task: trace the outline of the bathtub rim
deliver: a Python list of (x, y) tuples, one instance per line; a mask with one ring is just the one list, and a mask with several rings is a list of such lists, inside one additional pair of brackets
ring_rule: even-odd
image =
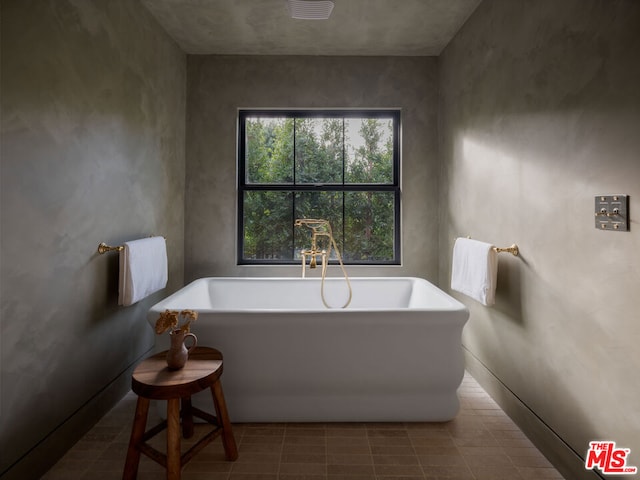
[[(412, 276), (393, 276), (389, 277), (373, 276), (371, 277), (350, 277), (351, 282), (366, 281), (402, 281), (421, 282), (425, 283), (427, 287), (435, 290), (435, 294), (443, 298), (450, 305), (446, 308), (406, 307), (362, 308), (349, 307), (345, 308), (210, 308), (192, 308), (200, 313), (248, 314), (248, 315), (269, 313), (292, 314), (319, 313), (332, 315), (341, 314), (370, 312), (374, 313), (417, 312), (444, 313), (464, 316), (465, 323), (469, 317), (469, 310), (467, 306), (441, 289), (436, 285), (424, 278)], [(165, 305), (181, 296), (187, 288), (192, 287), (199, 283), (204, 283), (210, 280), (221, 280), (234, 282), (254, 282), (263, 281), (276, 282), (293, 280), (318, 283), (319, 289), (321, 278), (282, 277), (250, 277), (208, 276), (194, 279), (182, 287), (150, 307), (149, 315), (153, 314), (157, 315), (166, 309)], [(342, 277), (327, 277), (327, 281), (335, 282), (342, 281)]]

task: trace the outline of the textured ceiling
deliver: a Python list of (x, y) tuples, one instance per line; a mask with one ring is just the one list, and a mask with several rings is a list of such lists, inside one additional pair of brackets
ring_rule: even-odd
[(286, 55), (391, 55), (424, 56), (439, 55), (444, 48), (482, 0), (334, 0), (335, 7), (329, 20), (293, 20), (288, 15), (285, 0), (140, 0), (156, 18), (160, 24), (185, 52), (191, 54)]

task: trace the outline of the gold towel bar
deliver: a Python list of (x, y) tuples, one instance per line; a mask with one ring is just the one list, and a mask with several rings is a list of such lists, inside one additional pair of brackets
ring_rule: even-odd
[[(510, 253), (514, 256), (519, 256), (519, 247), (515, 243), (508, 247), (493, 247), (494, 251), (498, 253)], [(466, 239), (471, 239), (471, 237), (467, 235)]]
[(495, 250), (498, 254), (499, 253), (505, 252), (510, 253), (515, 256), (519, 256), (519, 249), (517, 245), (513, 244), (509, 247), (501, 247), (503, 248), (498, 247), (494, 247), (494, 252)]
[[(124, 245), (115, 246), (115, 247), (107, 245), (106, 243), (102, 242), (98, 245), (97, 253), (102, 254), (113, 251), (120, 251), (124, 249)], [(162, 237), (165, 238), (166, 241), (166, 237)], [(149, 237), (153, 237), (153, 234), (152, 236)]]
[(98, 247), (97, 252), (100, 254), (102, 254), (113, 251), (120, 251), (124, 249), (124, 245), (117, 246), (115, 247), (109, 246), (103, 242), (101, 242)]

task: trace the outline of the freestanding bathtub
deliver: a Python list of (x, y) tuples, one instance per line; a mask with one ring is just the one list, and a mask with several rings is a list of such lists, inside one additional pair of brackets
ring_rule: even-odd
[[(460, 335), (469, 315), (466, 307), (424, 279), (404, 277), (352, 278), (353, 299), (347, 309), (328, 309), (321, 303), (319, 278), (228, 278), (212, 277), (198, 279), (152, 307), (148, 314), (148, 321), (153, 327), (160, 313), (167, 309), (174, 310), (191, 309), (199, 311), (199, 317), (190, 330), (198, 336), (198, 345), (215, 347), (224, 354), (223, 386), (232, 422), (446, 421), (454, 417), (460, 408), (456, 392), (465, 371)], [(343, 305), (348, 291), (344, 278), (326, 278), (325, 295), (329, 305)], [(168, 333), (156, 337), (158, 349), (168, 349)], [(202, 397), (193, 401), (212, 403), (210, 398)]]

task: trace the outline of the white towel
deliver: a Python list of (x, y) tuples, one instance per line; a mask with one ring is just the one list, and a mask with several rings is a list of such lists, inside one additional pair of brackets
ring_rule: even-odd
[(451, 285), (452, 289), (469, 296), (486, 306), (492, 306), (495, 302), (495, 292), (497, 280), (497, 253), (494, 249), (493, 245), (475, 240), (463, 238), (457, 238), (453, 250)]
[(124, 247), (120, 252), (119, 297), (118, 304), (125, 306), (131, 305), (159, 290), (165, 288), (168, 278), (168, 267), (166, 247), (166, 240), (162, 237), (152, 237), (123, 243)]

